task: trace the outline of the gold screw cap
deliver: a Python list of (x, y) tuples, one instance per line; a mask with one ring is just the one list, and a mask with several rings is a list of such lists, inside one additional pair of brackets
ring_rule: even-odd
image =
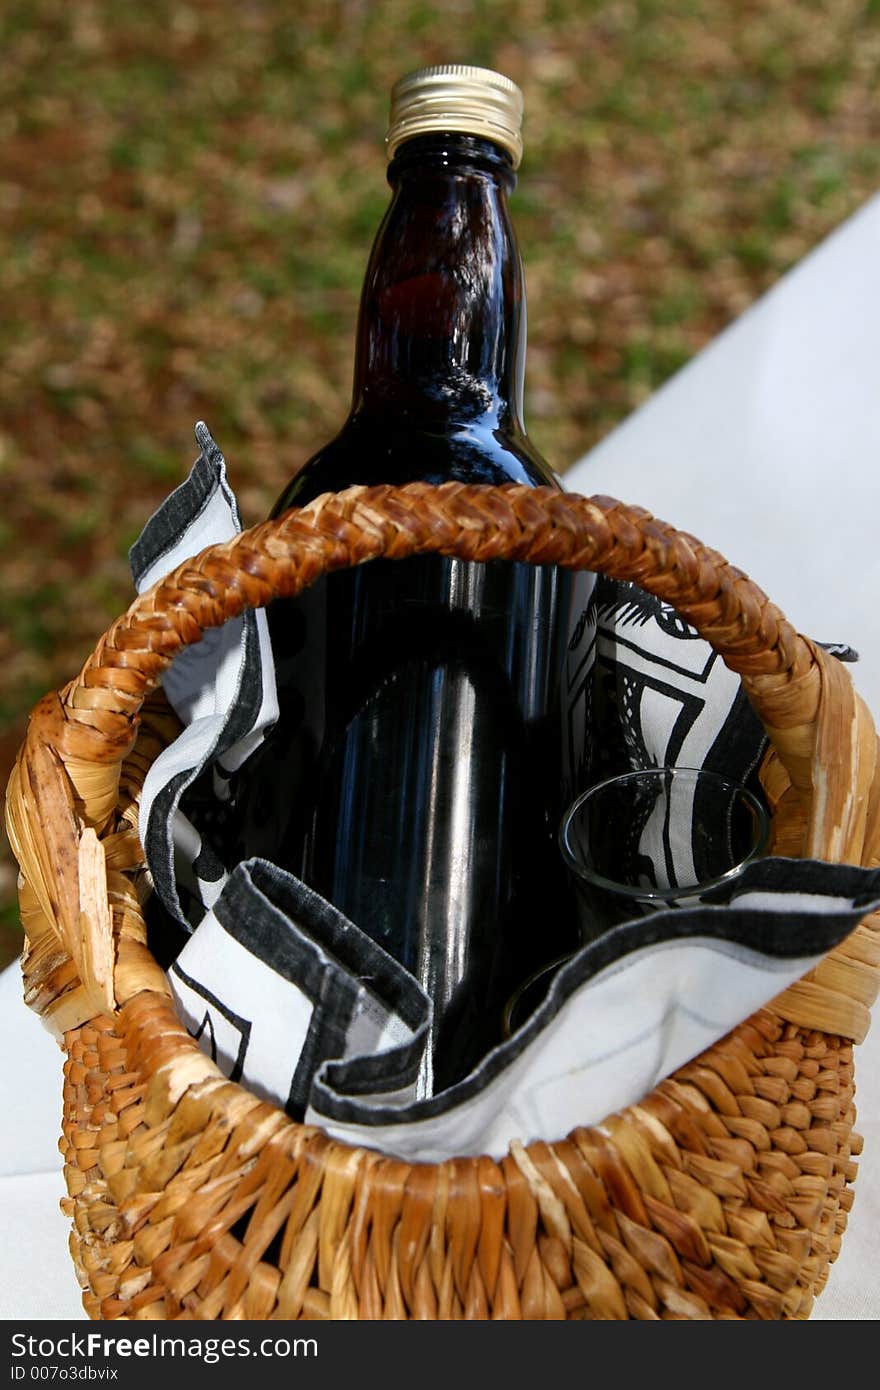
[(514, 168), (518, 167), (522, 154), (523, 95), (520, 89), (511, 79), (490, 69), (464, 65), (441, 65), (420, 69), (399, 79), (392, 88), (390, 117), (386, 143), (389, 161), (403, 141), (418, 135), (435, 132), (465, 133), (488, 139), (504, 148), (511, 156)]

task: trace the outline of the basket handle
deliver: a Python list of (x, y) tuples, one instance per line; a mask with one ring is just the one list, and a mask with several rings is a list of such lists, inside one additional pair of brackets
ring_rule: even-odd
[[(142, 918), (122, 872), (134, 858), (130, 835), (119, 837), (120, 773), (135, 744), (143, 703), (178, 652), (227, 620), (282, 596), (294, 596), (326, 573), (381, 557), (402, 558), (428, 551), (474, 561), (505, 559), (591, 570), (636, 583), (675, 608), (740, 676), (780, 761), (774, 794), (798, 826), (801, 854), (838, 861), (876, 863), (880, 834), (880, 798), (874, 777), (878, 741), (869, 713), (852, 688), (849, 672), (796, 630), (756, 585), (715, 551), (642, 510), (605, 497), (587, 498), (549, 488), (415, 483), (400, 487), (357, 487), (329, 495), (203, 551), (138, 597), (100, 639), (80, 674), (60, 692), (37, 704), (6, 795), (9, 837), (22, 871), (22, 917), (29, 942), (25, 962), (31, 1002), (58, 1031), (123, 1001), (141, 988), (168, 989), (146, 946)], [(866, 1025), (868, 985), (860, 984), (859, 1021), (842, 1009), (851, 1036)], [(813, 1026), (825, 1028), (829, 1008), (810, 997), (805, 1006)]]

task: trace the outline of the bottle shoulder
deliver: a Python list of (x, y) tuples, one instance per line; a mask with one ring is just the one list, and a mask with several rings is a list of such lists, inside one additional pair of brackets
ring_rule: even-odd
[(339, 492), (350, 486), (401, 485), (417, 480), (437, 484), (449, 481), (499, 485), (513, 483), (561, 488), (560, 478), (523, 435), (517, 436), (492, 427), (471, 424), (442, 433), (426, 430), (404, 421), (366, 422), (351, 419), (335, 438), (307, 460), (282, 493), (272, 512), (276, 516), (290, 507), (304, 505), (326, 491)]

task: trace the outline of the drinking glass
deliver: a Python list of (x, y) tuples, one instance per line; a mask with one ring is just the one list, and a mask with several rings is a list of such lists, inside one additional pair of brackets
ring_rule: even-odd
[[(578, 796), (565, 813), (559, 831), (560, 848), (574, 885), (581, 945), (590, 943), (612, 928), (660, 910), (712, 902), (752, 861), (766, 853), (770, 830), (769, 814), (760, 800), (742, 784), (708, 770), (682, 767), (660, 767), (626, 773), (598, 783)], [(525, 979), (507, 1001), (502, 1020), (503, 1036), (510, 1037), (541, 1003), (557, 970), (571, 955), (554, 959)]]
[(626, 773), (598, 783), (578, 796), (564, 815), (559, 834), (559, 844), (577, 893), (581, 941), (589, 942), (613, 926), (659, 910), (709, 901), (767, 849), (770, 827), (768, 812), (759, 799), (744, 785), (712, 771), (683, 767), (660, 767)]

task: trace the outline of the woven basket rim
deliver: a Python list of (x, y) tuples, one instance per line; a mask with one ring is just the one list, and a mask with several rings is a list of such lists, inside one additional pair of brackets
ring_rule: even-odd
[[(24, 966), (28, 999), (64, 1037), (74, 1075), (86, 1055), (108, 1086), (134, 1066), (146, 1109), (134, 1134), (179, 1122), (200, 1098), (215, 1120), (264, 1131), (263, 1152), (309, 1172), (318, 1161), (323, 1189), (350, 1188), (348, 1202), (384, 1201), (392, 1187), (403, 1197), (415, 1181), (448, 1184), (484, 1194), (502, 1186), (508, 1209), (521, 1188), (537, 1206), (546, 1232), (554, 1229), (560, 1151), (578, 1174), (585, 1164), (614, 1191), (617, 1227), (652, 1196), (638, 1188), (657, 1161), (658, 1126), (681, 1124), (697, 1093), (714, 1120), (713, 1091), (700, 1069), (729, 1071), (741, 1050), (772, 1051), (773, 1046), (826, 1047), (846, 1061), (850, 1040), (864, 1035), (877, 986), (879, 925), (868, 920), (817, 970), (731, 1033), (709, 1062), (695, 1058), (686, 1080), (669, 1078), (638, 1107), (562, 1140), (515, 1147), (501, 1164), (482, 1158), (416, 1166), (331, 1140), (225, 1080), (187, 1035), (168, 1001), (168, 986), (145, 946), (136, 895), (118, 886), (135, 861), (138, 780), (168, 732), (168, 712), (152, 693), (173, 655), (207, 628), (279, 594), (297, 592), (326, 571), (384, 555), (400, 558), (429, 549), (479, 560), (504, 557), (593, 569), (633, 580), (671, 603), (739, 674), (772, 744), (765, 787), (773, 804), (776, 841), (816, 857), (876, 863), (879, 831), (873, 782), (877, 740), (871, 719), (842, 666), (794, 629), (757, 586), (716, 552), (640, 509), (609, 499), (520, 487), (411, 484), (400, 488), (356, 488), (329, 495), (192, 558), (138, 599), (104, 634), (75, 681), (37, 705), (8, 791), (7, 818), (23, 877), (22, 916), (29, 931)], [(67, 1085), (77, 1091), (67, 1165), (74, 1187), (102, 1161), (82, 1137), (96, 1133), (93, 1109), (69, 1075)], [(76, 893), (70, 902), (48, 880), (76, 855)], [(841, 1192), (846, 1195), (851, 1124), (841, 1116)], [(114, 1039), (115, 1071), (100, 1054), (105, 1039)], [(822, 1281), (822, 1268), (804, 1286), (802, 1305)], [(82, 1206), (82, 1185), (70, 1200), (94, 1216), (92, 1198)], [(855, 994), (849, 993), (854, 961), (862, 967)], [(548, 1285), (545, 1306), (559, 1307)]]

